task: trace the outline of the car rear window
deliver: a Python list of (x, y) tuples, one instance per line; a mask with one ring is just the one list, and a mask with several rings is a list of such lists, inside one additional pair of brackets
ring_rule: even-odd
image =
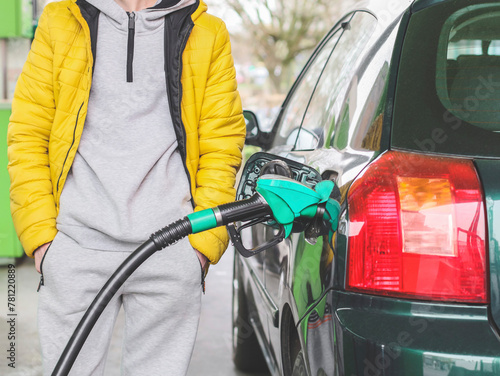
[(427, 152), (472, 156), (500, 157), (500, 2), (478, 2), (473, 5), (467, 0), (442, 2), (417, 12), (411, 16), (402, 51), (397, 84), (392, 135), (392, 146)]

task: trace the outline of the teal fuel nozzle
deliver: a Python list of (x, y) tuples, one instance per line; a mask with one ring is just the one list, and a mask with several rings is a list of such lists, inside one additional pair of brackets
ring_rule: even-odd
[(320, 182), (316, 185), (314, 190), (303, 184), (289, 178), (263, 175), (257, 182), (256, 191), (261, 194), (271, 208), (273, 215), (275, 221), (283, 226), (285, 230), (285, 237), (288, 237), (292, 231), (294, 222), (299, 219), (312, 219), (316, 216), (321, 205), (324, 210), (322, 218), (330, 224), (332, 234), (337, 228), (337, 218), (340, 211), (340, 207), (339, 203), (329, 197), (334, 189), (334, 182), (329, 180)]
[[(297, 225), (298, 231), (302, 231), (305, 223), (307, 227), (314, 224), (319, 230), (318, 235), (329, 235), (330, 243), (337, 228), (340, 204), (331, 197), (335, 186), (333, 181), (321, 181), (313, 189), (308, 186), (293, 179), (277, 175), (263, 175), (256, 182), (255, 194), (248, 200), (254, 201), (254, 208), (257, 201), (264, 203), (267, 209), (265, 217), (261, 212), (259, 218), (249, 216), (245, 219), (240, 219), (236, 221), (249, 221), (237, 229), (232, 221), (226, 224), (233, 243), (238, 251), (245, 257), (249, 257), (278, 244), (292, 233)], [(244, 247), (242, 243), (240, 234), (242, 229), (262, 222), (278, 227), (279, 231), (272, 240), (251, 250)]]

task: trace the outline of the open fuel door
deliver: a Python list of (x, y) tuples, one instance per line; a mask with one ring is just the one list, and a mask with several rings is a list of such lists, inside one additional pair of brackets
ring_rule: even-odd
[[(313, 189), (316, 185), (322, 181), (321, 176), (316, 170), (310, 167), (286, 158), (263, 152), (259, 152), (252, 155), (244, 166), (239, 185), (237, 189), (236, 200), (241, 200), (253, 196), (256, 192), (257, 181), (259, 177), (270, 174), (282, 176), (293, 179)], [(271, 239), (262, 244), (251, 247), (250, 249), (243, 245), (243, 241), (241, 235), (241, 231), (262, 223), (269, 226), (275, 226), (275, 222), (268, 218), (259, 219), (240, 224), (231, 224), (227, 226), (232, 241), (238, 251), (242, 256), (247, 257), (253, 256), (280, 243), (285, 238), (285, 233), (281, 226), (275, 236)], [(305, 230), (306, 224), (303, 227), (300, 222), (294, 224), (293, 232), (299, 232)]]

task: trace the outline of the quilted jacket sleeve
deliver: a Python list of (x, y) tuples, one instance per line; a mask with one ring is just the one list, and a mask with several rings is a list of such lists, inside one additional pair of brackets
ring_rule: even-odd
[[(225, 25), (221, 22), (216, 37), (201, 114), (199, 126), (199, 147), (200, 153), (199, 166), (196, 178), (197, 187), (194, 199), (196, 206), (195, 211), (234, 201), (235, 197), (235, 191), (234, 186), (237, 172), (241, 163), (241, 154), (245, 138), (245, 123), (242, 113), (241, 101), (237, 89), (236, 75), (231, 50), (229, 35)], [(226, 228), (223, 227), (190, 236), (191, 245), (206, 255), (211, 263), (217, 263), (227, 247), (229, 239)]]
[(51, 181), (48, 154), (48, 146), (55, 110), (55, 106), (53, 90), (53, 67), (52, 63), (53, 53), (49, 34), (48, 21), (48, 13), (46, 9), (40, 19), (33, 43), (26, 62), (17, 84), (12, 105), (12, 113), (8, 129), (8, 166), (11, 182), (10, 193), (11, 211), (16, 230), (26, 253), (31, 257), (34, 250), (41, 245), (51, 241), (56, 233), (56, 210)]

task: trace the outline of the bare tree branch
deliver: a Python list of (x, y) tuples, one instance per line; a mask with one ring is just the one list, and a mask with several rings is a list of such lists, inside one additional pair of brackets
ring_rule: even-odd
[(283, 92), (290, 83), (283, 81), (290, 78), (288, 72), (298, 55), (306, 52), (314, 47), (333, 24), (334, 20), (340, 15), (341, 1), (323, 0), (291, 0), (225, 0), (226, 4), (234, 11), (241, 21), (245, 32), (251, 36), (251, 46), (253, 54), (263, 62), (267, 69), (276, 92)]

